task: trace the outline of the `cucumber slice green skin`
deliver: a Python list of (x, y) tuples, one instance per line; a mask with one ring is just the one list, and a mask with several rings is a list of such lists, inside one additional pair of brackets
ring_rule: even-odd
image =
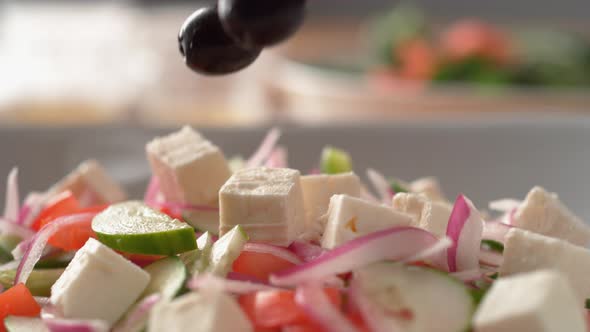
[(2, 234), (0, 237), (0, 264), (6, 263), (11, 261), (14, 259), (11, 253), (22, 240), (19, 236), (9, 235)]
[(163, 299), (169, 300), (175, 297), (181, 290), (187, 278), (187, 270), (181, 259), (177, 257), (166, 257), (155, 262), (145, 267), (144, 270), (150, 274), (150, 281), (140, 298), (142, 298), (155, 293), (161, 294)]
[[(51, 288), (64, 271), (63, 267), (56, 269), (34, 269), (26, 283), (27, 288), (29, 289), (33, 296), (39, 296), (48, 297), (51, 293)], [(0, 271), (0, 283), (4, 288), (8, 288), (12, 287), (16, 273), (16, 270), (7, 270), (3, 271)]]
[[(386, 309), (407, 308), (414, 312), (414, 320), (406, 326), (405, 330), (413, 332), (417, 331), (460, 332), (469, 330), (472, 316), (476, 308), (476, 304), (468, 289), (461, 282), (442, 272), (426, 268), (410, 267), (388, 263), (381, 263), (369, 266), (355, 272), (355, 280), (365, 295)], [(444, 300), (444, 305), (439, 301)]]
[(54, 255), (49, 256), (40, 260), (35, 266), (35, 269), (46, 269), (63, 268), (67, 267), (73, 258), (75, 253), (73, 252), (61, 252)]
[(153, 209), (141, 202), (135, 201), (126, 202), (112, 205), (108, 208), (94, 217), (92, 223), (92, 228), (101, 242), (113, 249), (128, 253), (155, 255), (165, 255), (170, 256), (196, 249), (196, 238), (193, 228), (183, 222), (171, 218), (167, 215)]
[(4, 324), (8, 332), (50, 332), (41, 318), (20, 317), (16, 316), (9, 316), (4, 319)]
[(194, 231), (192, 227), (171, 231), (147, 234), (136, 234), (116, 235), (96, 233), (98, 240), (112, 249), (128, 253), (151, 255), (158, 255), (171, 256), (196, 249), (196, 239)]
[(249, 238), (240, 225), (233, 227), (229, 232), (225, 234), (214, 243), (211, 250), (208, 271), (216, 275), (225, 277), (231, 269), (233, 262), (237, 259)]

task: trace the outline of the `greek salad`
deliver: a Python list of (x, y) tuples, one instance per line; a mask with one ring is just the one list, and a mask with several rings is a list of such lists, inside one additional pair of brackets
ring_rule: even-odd
[(523, 200), (501, 199), (480, 210), (463, 193), (448, 201), (435, 177), (406, 182), (369, 168), (364, 182), (354, 171), (351, 154), (335, 147), (324, 147), (315, 170), (305, 173), (288, 167), (288, 149), (278, 144), (281, 130), (271, 129), (251, 158), (226, 158), (221, 149), (192, 128), (185, 127), (176, 132), (152, 140), (144, 148), (153, 174), (142, 199), (129, 200), (124, 190), (97, 161), (86, 161), (48, 190), (29, 193), (20, 201), (17, 168), (8, 174), (4, 214), (0, 221), (0, 331), (110, 331), (121, 332), (156, 331), (333, 332), (397, 331), (420, 332), (507, 331), (586, 332), (590, 290), (590, 251), (584, 247), (590, 242), (590, 227), (573, 214), (554, 193), (535, 186)]

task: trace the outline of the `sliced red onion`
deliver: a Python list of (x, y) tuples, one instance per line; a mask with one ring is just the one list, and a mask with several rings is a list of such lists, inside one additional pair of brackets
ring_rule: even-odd
[(300, 241), (295, 241), (287, 248), (297, 256), (304, 262), (307, 262), (315, 259), (326, 252), (326, 250), (320, 246), (308, 242)]
[(462, 195), (459, 195), (456, 200), (447, 227), (446, 233), (453, 241), (453, 245), (447, 250), (449, 271), (452, 272), (475, 269), (479, 266), (479, 261), (478, 257), (483, 228), (483, 221), (480, 214), (469, 199)]
[(56, 219), (52, 222), (44, 226), (34, 237), (30, 239), (30, 244), (25, 252), (17, 269), (14, 284), (25, 283), (27, 280), (35, 265), (41, 257), (49, 239), (58, 231), (63, 228), (72, 225), (89, 222), (87, 221), (96, 215), (95, 213), (82, 213), (61, 217)]
[(350, 285), (348, 294), (352, 305), (360, 312), (371, 332), (392, 332), (403, 331), (393, 317), (386, 316), (380, 308), (369, 299), (366, 296), (361, 290), (358, 281), (353, 279)]
[(498, 267), (502, 265), (503, 259), (503, 255), (497, 252), (488, 250), (480, 250), (479, 257), (480, 264), (481, 263), (490, 266), (494, 267)]
[(15, 235), (23, 239), (27, 239), (31, 237), (35, 234), (32, 230), (19, 224), (13, 222), (7, 219), (0, 218), (0, 233), (7, 234)]
[(236, 272), (231, 271), (227, 274), (226, 278), (229, 280), (239, 281), (244, 282), (256, 283), (263, 284), (267, 284), (262, 280), (256, 277)]
[(281, 131), (277, 128), (272, 128), (267, 134), (263, 140), (261, 144), (253, 155), (249, 159), (246, 164), (246, 167), (251, 168), (260, 166), (268, 159), (276, 145), (281, 135)]
[(43, 318), (46, 325), (51, 332), (109, 332), (109, 325), (105, 321), (99, 320), (80, 320), (57, 318)]
[[(430, 233), (422, 229), (411, 227), (394, 227), (354, 239), (322, 255), (314, 260), (308, 262), (277, 273), (270, 276), (271, 284), (282, 286), (292, 286), (306, 282), (323, 280), (328, 277), (351, 271), (357, 268), (376, 262), (387, 260), (400, 261), (415, 256), (420, 252), (437, 245), (440, 240)], [(435, 254), (431, 259), (435, 262), (445, 262), (444, 251)]]
[(160, 185), (159, 180), (156, 175), (152, 175), (149, 182), (147, 189), (144, 196), (144, 201), (149, 204), (154, 204), (158, 202), (158, 197), (160, 193)]
[(381, 202), (387, 205), (392, 205), (392, 199), (393, 195), (391, 190), (390, 185), (384, 175), (377, 171), (373, 169), (367, 169), (367, 175), (369, 180), (372, 184), (377, 192), (380, 198)]
[(482, 278), (484, 275), (483, 271), (481, 271), (478, 267), (477, 269), (465, 270), (465, 271), (450, 273), (451, 276), (462, 281), (463, 282), (471, 282), (476, 281)]
[(136, 304), (122, 320), (114, 326), (111, 332), (123, 332), (140, 331), (144, 330), (148, 320), (151, 310), (162, 298), (160, 294), (153, 294), (146, 297)]
[[(404, 263), (409, 263), (423, 261), (428, 260), (428, 258), (433, 257), (440, 254), (444, 252), (453, 245), (453, 241), (447, 237), (443, 237), (434, 245), (419, 252), (415, 255), (410, 257), (403, 260)], [(436, 267), (445, 271), (448, 271), (448, 267), (446, 262), (443, 258), (442, 262), (433, 262)]]
[(286, 148), (279, 146), (278, 145), (271, 153), (267, 160), (264, 164), (265, 167), (274, 168), (287, 168), (288, 166), (288, 156)]
[(500, 199), (502, 200), (497, 200), (489, 202), (489, 209), (496, 211), (503, 212), (509, 212), (513, 210), (518, 208), (522, 203), (522, 201), (513, 199)]
[(192, 290), (215, 288), (229, 293), (238, 294), (245, 294), (260, 291), (275, 290), (281, 289), (266, 284), (246, 281), (231, 280), (217, 277), (210, 274), (194, 276), (187, 284), (187, 287)]
[(40, 213), (42, 211), (49, 196), (46, 194), (34, 192), (30, 192), (25, 199), (23, 206), (20, 211), (18, 223), (26, 227), (30, 227)]
[(279, 258), (297, 265), (302, 263), (302, 260), (296, 255), (290, 251), (284, 248), (268, 244), (260, 243), (248, 243), (244, 246), (243, 251), (246, 251), (258, 253), (270, 254)]
[(38, 306), (44, 307), (50, 304), (50, 298), (48, 297), (38, 297), (36, 296), (34, 297), (35, 301), (40, 305)]
[(329, 332), (358, 332), (358, 330), (330, 301), (325, 293), (321, 283), (307, 283), (300, 286), (296, 289), (295, 298), (296, 303), (303, 309), (310, 318)]
[(12, 222), (17, 222), (18, 218), (19, 210), (19, 201), (18, 178), (18, 168), (13, 168), (10, 172), (7, 178), (6, 192), (5, 197), (5, 201), (4, 218), (9, 220)]
[(485, 222), (484, 224), (482, 236), (483, 239), (493, 240), (500, 243), (504, 243), (505, 237), (508, 231), (514, 227), (501, 222), (493, 221), (495, 222)]
[(0, 265), (0, 271), (4, 271), (13, 270), (17, 269), (20, 264), (20, 260), (13, 260), (13, 261)]

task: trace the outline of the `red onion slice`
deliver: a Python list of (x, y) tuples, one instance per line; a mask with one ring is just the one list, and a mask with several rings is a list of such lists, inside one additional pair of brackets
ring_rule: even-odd
[[(387, 260), (399, 261), (412, 257), (425, 250), (438, 244), (440, 240), (430, 233), (422, 229), (411, 227), (394, 227), (354, 239), (322, 255), (314, 260), (308, 262), (277, 273), (270, 276), (271, 284), (282, 286), (291, 286), (300, 284), (304, 282), (314, 282), (321, 281), (328, 277), (351, 271), (357, 268), (376, 262)], [(435, 253), (431, 259), (436, 262), (445, 261), (444, 251)]]
[(269, 157), (271, 153), (275, 147), (281, 135), (281, 131), (277, 128), (272, 128), (267, 134), (260, 145), (256, 151), (249, 159), (246, 164), (246, 167), (250, 168), (257, 167), (261, 166)]
[(114, 326), (111, 332), (121, 332), (140, 331), (144, 330), (148, 320), (151, 310), (161, 299), (161, 294), (153, 294), (146, 297), (136, 304), (130, 311), (128, 315), (122, 320)]
[(261, 243), (248, 243), (244, 246), (243, 251), (247, 251), (257, 253), (269, 254), (277, 257), (297, 265), (302, 263), (302, 260), (296, 255), (290, 251), (284, 248), (272, 245)]
[(489, 204), (489, 209), (496, 211), (503, 212), (509, 212), (513, 210), (518, 208), (522, 203), (522, 201), (513, 199), (502, 199), (498, 200), (492, 201)]
[(488, 266), (497, 267), (501, 266), (503, 262), (503, 255), (497, 252), (486, 250), (480, 250), (479, 257), (479, 261), (483, 264)]
[(288, 166), (288, 156), (286, 148), (279, 146), (274, 149), (270, 154), (267, 160), (264, 164), (265, 167), (274, 168), (287, 168)]
[(297, 256), (304, 262), (307, 262), (315, 259), (326, 252), (326, 250), (318, 245), (313, 244), (308, 242), (300, 241), (295, 241), (287, 248)]
[(189, 211), (215, 212), (219, 211), (219, 208), (217, 207), (201, 205), (197, 205), (185, 203), (181, 203), (165, 201), (158, 204), (161, 207), (169, 208), (170, 209), (181, 214), (184, 212)]
[(43, 318), (46, 325), (51, 332), (109, 332), (109, 327), (107, 323), (103, 321), (99, 320), (76, 320), (72, 319), (52, 318)]
[(478, 257), (484, 223), (479, 213), (470, 200), (462, 195), (458, 195), (448, 222), (446, 234), (453, 240), (453, 245), (447, 250), (449, 271), (452, 272), (474, 269), (479, 266), (479, 261)]
[(31, 237), (35, 234), (32, 230), (19, 224), (13, 222), (7, 219), (0, 218), (0, 233), (7, 234), (15, 235), (23, 239), (27, 239)]
[(158, 201), (158, 197), (160, 194), (160, 185), (159, 180), (156, 175), (152, 175), (149, 182), (148, 186), (144, 195), (144, 201), (148, 204), (156, 204)]
[(0, 265), (0, 271), (5, 271), (17, 269), (20, 264), (20, 260), (13, 260), (13, 261)]
[(22, 283), (26, 283), (27, 280), (35, 265), (41, 257), (49, 239), (58, 231), (64, 227), (81, 223), (86, 223), (88, 220), (96, 215), (95, 213), (82, 213), (61, 217), (56, 219), (52, 222), (44, 226), (35, 236), (30, 239), (30, 244), (25, 252), (17, 269), (14, 284)]
[(388, 205), (392, 205), (392, 200), (393, 194), (390, 188), (390, 185), (384, 175), (377, 171), (373, 169), (367, 169), (367, 175), (369, 180), (373, 185), (379, 196), (382, 203)]
[(324, 328), (327, 332), (358, 332), (358, 329), (332, 304), (326, 295), (321, 284), (319, 283), (306, 283), (296, 289), (295, 300), (298, 305), (305, 311), (307, 315)]
[(35, 296), (34, 298), (35, 300), (42, 308), (46, 306), (50, 305), (50, 298), (48, 297), (39, 297)]
[(19, 210), (19, 201), (18, 178), (18, 168), (13, 168), (10, 172), (7, 178), (6, 192), (5, 197), (5, 201), (4, 218), (9, 220), (12, 222), (17, 222), (18, 218)]
[(229, 293), (238, 294), (245, 294), (259, 291), (276, 290), (281, 289), (262, 283), (245, 281), (231, 280), (217, 277), (210, 274), (194, 276), (187, 284), (187, 287), (192, 290), (207, 289), (218, 289)]
[(484, 224), (482, 236), (483, 239), (493, 240), (500, 243), (504, 243), (505, 236), (508, 232), (513, 226), (508, 225), (504, 223), (496, 221), (491, 222), (485, 222)]

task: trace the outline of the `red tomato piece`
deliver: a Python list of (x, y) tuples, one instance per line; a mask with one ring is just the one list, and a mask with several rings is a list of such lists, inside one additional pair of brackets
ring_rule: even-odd
[(177, 219), (181, 221), (184, 221), (184, 219), (181, 213), (178, 213), (178, 211), (174, 211), (174, 210), (168, 207), (161, 207), (159, 211), (169, 216), (174, 219)]
[(8, 316), (19, 316), (34, 317), (40, 315), (41, 308), (25, 285), (21, 283), (0, 294), (0, 332), (5, 332), (4, 319)]
[(511, 47), (509, 39), (504, 32), (492, 25), (483, 21), (470, 19), (466, 19), (457, 22), (448, 28), (442, 36), (441, 42), (443, 51), (450, 60), (461, 60), (473, 57), (481, 57), (499, 64), (504, 64), (510, 61), (511, 53)]
[(79, 203), (75, 196), (69, 191), (66, 191), (54, 197), (48, 202), (46, 206), (41, 212), (31, 226), (32, 229), (37, 231), (44, 225), (49, 221), (61, 216), (71, 214), (79, 208)]
[[(295, 325), (314, 325), (303, 310), (298, 305), (295, 301), (295, 292), (291, 290), (282, 290), (278, 291), (264, 291), (243, 295), (239, 299), (239, 303), (256, 328), (274, 328)], [(340, 291), (336, 289), (326, 288), (325, 291), (330, 300), (335, 306), (339, 307), (342, 301)]]
[(232, 266), (234, 272), (254, 277), (261, 280), (266, 281), (272, 273), (275, 273), (295, 266), (295, 264), (274, 255), (266, 253), (262, 253), (247, 251), (243, 251), (234, 262)]

